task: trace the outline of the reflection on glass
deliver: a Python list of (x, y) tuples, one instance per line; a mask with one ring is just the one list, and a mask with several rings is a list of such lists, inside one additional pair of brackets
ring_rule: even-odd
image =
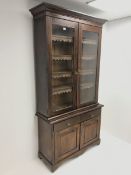
[(83, 31), (82, 46), (82, 52), (80, 66), (80, 104), (89, 103), (95, 101), (95, 94), (96, 76), (96, 71), (97, 57), (98, 39), (98, 34), (96, 33), (91, 32)]
[(72, 75), (73, 61), (73, 45), (74, 29), (63, 26), (61, 26), (53, 24), (52, 31), (52, 76), (52, 108), (54, 112), (56, 112), (64, 109), (68, 109), (68, 108), (73, 106), (73, 79)]

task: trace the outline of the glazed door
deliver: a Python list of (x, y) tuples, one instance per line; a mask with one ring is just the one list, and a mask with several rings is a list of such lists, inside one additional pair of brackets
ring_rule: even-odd
[(53, 113), (56, 114), (62, 113), (69, 110), (74, 109), (76, 105), (76, 91), (75, 86), (76, 88), (75, 74), (75, 70), (77, 51), (76, 47), (77, 43), (78, 31), (78, 23), (73, 22), (55, 18), (50, 18), (52, 19), (52, 23), (51, 30), (52, 28), (51, 35), (51, 76), (51, 104), (51, 108)]
[(99, 56), (100, 30), (99, 28), (95, 27), (87, 26), (89, 25), (80, 24), (79, 29), (79, 49), (78, 68), (78, 106), (82, 106), (92, 104), (97, 102), (98, 80), (99, 60)]

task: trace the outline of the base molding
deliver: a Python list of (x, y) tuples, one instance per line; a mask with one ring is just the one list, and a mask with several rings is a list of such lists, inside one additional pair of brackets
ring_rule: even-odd
[(91, 147), (96, 145), (100, 145), (101, 139), (99, 139), (94, 142), (83, 148), (69, 156), (55, 164), (53, 164), (49, 161), (48, 160), (41, 152), (38, 152), (38, 157), (46, 164), (49, 169), (53, 172), (62, 164), (67, 160), (73, 158), (77, 157), (84, 153), (86, 151)]

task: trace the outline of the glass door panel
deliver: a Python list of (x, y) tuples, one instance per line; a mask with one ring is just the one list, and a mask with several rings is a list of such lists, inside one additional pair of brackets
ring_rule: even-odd
[(97, 59), (98, 41), (98, 33), (95, 32), (85, 31), (83, 29), (82, 34), (81, 50), (80, 63), (79, 71), (80, 77), (80, 100), (80, 105), (87, 104), (87, 103), (91, 103), (95, 102), (96, 98), (96, 77)]
[(63, 25), (53, 24), (52, 27), (52, 108), (53, 112), (59, 112), (59, 111), (68, 109), (73, 107), (73, 97), (74, 93), (73, 82), (73, 72), (74, 66), (73, 68), (74, 50), (74, 37), (75, 29)]

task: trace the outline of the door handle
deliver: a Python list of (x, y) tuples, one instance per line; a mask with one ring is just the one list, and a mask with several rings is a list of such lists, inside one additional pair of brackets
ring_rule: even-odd
[(71, 126), (71, 123), (67, 123), (67, 126)]
[(78, 75), (79, 74), (76, 70), (75, 73), (75, 75)]

